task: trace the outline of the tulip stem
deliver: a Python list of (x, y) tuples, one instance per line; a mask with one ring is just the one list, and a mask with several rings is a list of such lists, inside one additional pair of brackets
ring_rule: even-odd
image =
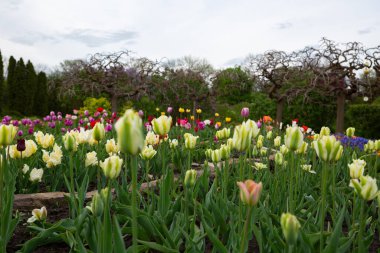
[(4, 172), (6, 168), (6, 163), (7, 163), (6, 159), (5, 148), (3, 148), (2, 156), (2, 160), (0, 162), (0, 217), (3, 217), (3, 197), (4, 179)]
[(294, 154), (292, 151), (290, 154), (290, 166), (288, 167), (290, 171), (289, 188), (289, 202), (290, 212), (293, 213), (294, 213), (294, 195), (293, 191), (295, 186), (294, 186), (293, 182), (294, 176)]
[(72, 218), (75, 218), (76, 210), (77, 212), (76, 204), (76, 200), (74, 184), (74, 175), (73, 156), (73, 152), (70, 152), (69, 159), (69, 165), (70, 183), (70, 192), (72, 204), (73, 204), (72, 209), (72, 214), (71, 212)]
[(253, 207), (251, 206), (249, 206), (248, 209), (244, 226), (243, 235), (241, 241), (240, 249), (240, 253), (242, 253), (246, 252), (246, 244), (248, 240), (248, 233), (251, 221), (252, 211), (253, 213)]
[(138, 241), (137, 216), (137, 156), (133, 154), (131, 161), (132, 182), (132, 194), (131, 198), (132, 210), (132, 231), (133, 253), (137, 253), (138, 251), (137, 247), (138, 245)]
[(364, 247), (363, 232), (364, 234), (365, 222), (366, 224), (364, 217), (365, 199), (361, 199), (360, 205), (361, 203), (360, 214), (360, 221), (359, 219), (360, 225), (358, 237), (358, 252), (365, 252)]
[(327, 171), (327, 164), (328, 163), (324, 162), (322, 168), (322, 178), (321, 182), (322, 198), (321, 209), (320, 230), (320, 252), (324, 251), (323, 250), (324, 244), (324, 239), (323, 235), (324, 229), (324, 223), (326, 212), (326, 189)]

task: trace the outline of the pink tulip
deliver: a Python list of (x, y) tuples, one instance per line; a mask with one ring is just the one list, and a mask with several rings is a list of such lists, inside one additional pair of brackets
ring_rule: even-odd
[(246, 204), (251, 206), (255, 206), (258, 202), (261, 194), (262, 188), (262, 184), (261, 182), (257, 183), (252, 180), (249, 179), (244, 182), (237, 182), (238, 187), (239, 185), (240, 191), (240, 197), (242, 202)]
[(244, 118), (247, 118), (249, 115), (249, 108), (247, 107), (243, 107), (245, 108), (242, 108), (241, 112), (241, 116)]

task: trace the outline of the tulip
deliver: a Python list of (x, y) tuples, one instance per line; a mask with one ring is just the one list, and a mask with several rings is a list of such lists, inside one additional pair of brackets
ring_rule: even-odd
[(286, 130), (285, 139), (285, 143), (286, 147), (290, 150), (295, 151), (301, 147), (304, 141), (303, 140), (303, 135), (299, 127), (288, 127)]
[(231, 117), (226, 117), (225, 119), (226, 123), (232, 122), (230, 121), (232, 120)]
[(97, 153), (94, 151), (87, 153), (86, 156), (85, 163), (85, 167), (87, 167), (91, 166), (96, 165), (98, 164)]
[(222, 144), (219, 150), (220, 150), (221, 158), (221, 160), (228, 160), (230, 156), (231, 148), (227, 145)]
[(283, 159), (283, 154), (279, 152), (278, 151), (275, 155), (275, 164), (278, 165), (282, 165), (283, 163), (284, 157)]
[(323, 136), (329, 136), (331, 132), (329, 128), (327, 127), (322, 127), (320, 131), (320, 135)]
[(144, 116), (144, 112), (141, 110), (140, 111), (139, 109), (138, 114), (141, 118)]
[(44, 172), (43, 169), (39, 169), (33, 168), (30, 173), (29, 178), (30, 181), (33, 182), (41, 182), (42, 178)]
[(192, 111), (190, 109), (186, 109), (186, 113), (190, 113)]
[(217, 150), (212, 150), (210, 156), (211, 160), (213, 163), (217, 163), (221, 161), (221, 152), (218, 148)]
[(260, 131), (260, 130), (255, 121), (248, 119), (246, 122), (247, 125), (251, 128), (252, 134), (252, 138), (256, 138)]
[(362, 175), (363, 177), (364, 167), (366, 166), (366, 162), (365, 161), (360, 159), (353, 160), (353, 163), (349, 164), (348, 165), (351, 179), (359, 179)]
[(68, 132), (63, 136), (63, 141), (65, 149), (69, 151), (69, 152), (73, 152), (77, 151), (78, 144), (75, 137), (75, 133), (72, 131)]
[(32, 223), (36, 221), (42, 221), (46, 220), (47, 216), (47, 210), (45, 206), (44, 206), (40, 209), (33, 209), (32, 213), (32, 217), (30, 217), (27, 221), (28, 223)]
[(263, 147), (263, 142), (260, 138), (258, 141), (257, 139), (256, 146), (259, 150), (260, 149)]
[(282, 146), (281, 144), (280, 151), (283, 155), (286, 155), (289, 151), (289, 149), (283, 144)]
[(242, 108), (241, 112), (241, 116), (244, 118), (247, 118), (249, 115), (249, 108), (247, 107), (243, 107), (245, 108)]
[(281, 143), (281, 136), (277, 136), (274, 140), (274, 147), (280, 147)]
[[(25, 175), (29, 172), (30, 168), (27, 164), (24, 164), (22, 171), (23, 174)], [(2, 158), (0, 155), (0, 162), (1, 162), (1, 158)], [(1, 163), (0, 165), (1, 168)]]
[(350, 187), (353, 187), (358, 194), (365, 200), (369, 201), (372, 200), (377, 197), (380, 193), (377, 186), (376, 179), (373, 178), (369, 176), (361, 176), (360, 179), (351, 179), (350, 182)]
[(197, 175), (197, 174), (196, 170), (192, 169), (188, 170), (187, 170), (185, 175), (184, 182), (185, 186), (188, 188), (190, 188), (194, 186), (195, 184), (196, 179)]
[(140, 156), (141, 156), (142, 159), (146, 160), (150, 160), (156, 155), (157, 151), (153, 149), (153, 146), (151, 145), (147, 146), (145, 146), (141, 152)]
[(185, 109), (180, 107), (179, 109), (179, 113), (184, 113), (185, 111)]
[(313, 141), (313, 146), (319, 158), (323, 160), (324, 161), (335, 161), (339, 160), (342, 155), (343, 151), (343, 148), (340, 142), (336, 140), (335, 136), (322, 136), (321, 139), (317, 140), (318, 141)]
[(12, 125), (0, 125), (0, 146), (7, 146), (11, 144), (17, 132), (17, 128)]
[(346, 129), (346, 136), (350, 138), (354, 136), (355, 132), (355, 128), (351, 127), (350, 127)]
[(267, 167), (267, 165), (263, 163), (256, 162), (254, 163), (254, 167), (256, 170), (260, 170), (268, 168)]
[(296, 153), (301, 154), (305, 154), (307, 152), (308, 144), (307, 142), (303, 142), (301, 146), (297, 151), (296, 149)]
[(25, 143), (25, 149), (21, 154), (21, 152), (17, 150), (17, 145), (13, 145), (9, 146), (9, 156), (13, 159), (22, 158), (20, 157), (27, 158), (35, 154), (38, 149), (37, 145), (36, 144), (33, 140), (26, 140)]
[(267, 132), (266, 137), (268, 140), (272, 139), (273, 134), (272, 131), (268, 131), (270, 132)]
[(222, 130), (218, 130), (216, 133), (216, 137), (219, 139), (217, 140), (228, 139), (230, 135), (230, 129), (228, 128), (223, 128)]
[(303, 164), (302, 166), (301, 164), (301, 168), (306, 171), (313, 174), (315, 174), (317, 173), (313, 170), (311, 170), (312, 166), (312, 165), (307, 164)]
[(18, 139), (17, 142), (17, 150), (21, 152), (25, 151), (26, 150), (25, 139)]
[(53, 147), (55, 140), (55, 139), (54, 135), (50, 134), (44, 134), (43, 132), (39, 131), (34, 133), (34, 136), (37, 143), (39, 145), (43, 148), (46, 149), (50, 147)]
[(110, 179), (114, 179), (117, 178), (120, 173), (123, 162), (123, 160), (119, 157), (117, 155), (113, 155), (106, 159), (105, 160), (104, 162), (100, 162), (100, 166), (102, 169), (105, 176)]
[(240, 189), (240, 198), (242, 202), (250, 206), (255, 206), (258, 202), (261, 194), (262, 188), (262, 183), (257, 183), (252, 180), (249, 179), (244, 182), (237, 182), (237, 184)]
[(202, 110), (198, 108), (197, 110), (196, 108), (196, 112), (197, 114), (201, 114), (202, 112)]
[(106, 152), (109, 154), (116, 154), (120, 151), (119, 148), (114, 139), (111, 139), (107, 140), (105, 147), (106, 148)]
[(135, 155), (139, 153), (142, 149), (144, 145), (144, 139), (142, 129), (142, 121), (140, 117), (132, 110), (127, 110), (124, 115), (124, 116), (119, 119), (115, 125), (115, 128), (117, 132), (120, 151), (124, 153), (129, 153)]
[(92, 134), (92, 138), (96, 141), (98, 142), (102, 140), (103, 138), (104, 140), (105, 134), (105, 129), (103, 124), (99, 122), (97, 122), (93, 128)]
[(289, 213), (283, 213), (281, 216), (281, 225), (284, 236), (286, 240), (289, 245), (293, 245), (296, 244), (298, 238), (299, 232), (299, 230), (301, 226), (297, 218), (293, 215)]
[(246, 122), (243, 122), (242, 125), (239, 125), (235, 127), (235, 129), (233, 137), (233, 148), (240, 152), (245, 151), (249, 148), (250, 148), (252, 136), (252, 130)]
[(178, 145), (178, 140), (176, 139), (172, 139), (170, 140), (169, 141), (169, 145), (171, 149), (173, 149), (177, 147)]
[(170, 129), (172, 122), (172, 118), (165, 115), (162, 115), (158, 118), (156, 118), (152, 120), (153, 129), (155, 133), (160, 135), (161, 136), (165, 136), (170, 130)]
[(215, 115), (214, 113), (215, 117), (219, 117), (220, 116), (219, 113), (215, 113)]
[(167, 109), (167, 113), (170, 114), (173, 112), (173, 107), (168, 107)]
[(63, 155), (61, 148), (56, 143), (53, 148), (53, 151), (49, 153), (48, 151), (44, 150), (42, 150), (43, 154), (42, 158), (45, 163), (47, 168), (52, 168), (60, 164), (61, 164), (62, 159)]
[(264, 123), (268, 123), (272, 122), (272, 118), (269, 116), (263, 116), (263, 121)]
[(189, 133), (185, 133), (184, 135), (185, 141), (185, 148), (190, 149), (194, 149), (196, 145), (196, 142), (199, 137), (200, 136), (193, 136), (193, 135)]
[(92, 213), (94, 216), (98, 217), (102, 216), (104, 208), (104, 202), (102, 197), (97, 191), (92, 198), (91, 205), (90, 207), (87, 207)]

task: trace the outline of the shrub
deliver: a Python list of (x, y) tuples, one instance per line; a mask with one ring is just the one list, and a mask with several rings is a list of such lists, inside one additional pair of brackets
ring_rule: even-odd
[(348, 107), (347, 114), (347, 119), (346, 126), (351, 126), (355, 127), (356, 131), (355, 130), (355, 135), (369, 138), (380, 138), (380, 126), (379, 122), (380, 116), (380, 104), (355, 104), (357, 105), (352, 105)]
[(98, 98), (88, 97), (83, 101), (84, 106), (80, 108), (80, 113), (82, 113), (86, 110), (88, 110), (91, 114), (95, 112), (97, 109), (97, 108), (101, 107), (108, 111), (112, 110), (111, 109), (111, 105), (108, 99), (103, 97)]

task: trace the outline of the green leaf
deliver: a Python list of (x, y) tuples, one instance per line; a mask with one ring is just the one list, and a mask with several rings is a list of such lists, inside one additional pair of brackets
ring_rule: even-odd
[(176, 253), (180, 251), (173, 249), (171, 249), (169, 248), (161, 245), (154, 242), (150, 242), (146, 241), (138, 240), (138, 242), (150, 248), (161, 252), (168, 253)]

